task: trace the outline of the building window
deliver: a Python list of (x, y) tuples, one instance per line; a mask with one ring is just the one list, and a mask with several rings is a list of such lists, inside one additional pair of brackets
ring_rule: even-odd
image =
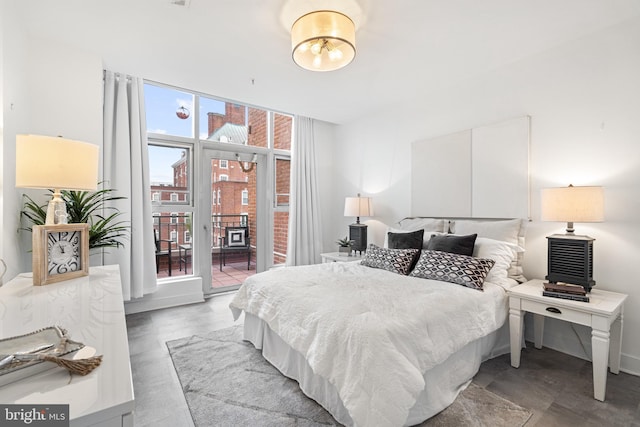
[(177, 231), (175, 230), (171, 230), (170, 233), (170, 239), (173, 243), (174, 242), (177, 240)]
[(212, 193), (212, 205), (217, 205), (218, 203), (217, 198), (217, 194), (216, 190), (213, 190)]
[(246, 189), (242, 191), (241, 202), (242, 205), (248, 205), (249, 203), (249, 193)]
[(171, 215), (171, 221), (170, 219), (171, 224), (177, 224), (178, 222), (178, 214), (176, 212), (172, 212)]
[(190, 176), (188, 172), (191, 161), (191, 147), (173, 145), (160, 143), (150, 143), (148, 147), (152, 200), (157, 205), (161, 205), (174, 203), (187, 204), (192, 202)]
[(229, 179), (228, 175), (224, 174), (220, 174), (219, 177), (219, 181), (228, 181)]
[(219, 161), (219, 167), (223, 169), (228, 169), (228, 161), (223, 159), (222, 159), (220, 160)]
[(191, 243), (191, 234), (187, 229), (184, 233), (184, 242), (187, 243)]
[(217, 191), (217, 204), (220, 205), (221, 203), (221, 192), (219, 188)]

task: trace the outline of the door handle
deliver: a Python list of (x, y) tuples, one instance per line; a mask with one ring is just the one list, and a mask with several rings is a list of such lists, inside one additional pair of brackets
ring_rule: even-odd
[(557, 308), (553, 307), (547, 307), (546, 310), (552, 313), (558, 314), (562, 314), (561, 310)]

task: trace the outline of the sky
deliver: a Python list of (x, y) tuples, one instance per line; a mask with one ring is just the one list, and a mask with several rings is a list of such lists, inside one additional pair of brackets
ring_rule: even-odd
[[(193, 129), (194, 124), (193, 115), (194, 95), (173, 89), (146, 84), (144, 88), (146, 120), (148, 133), (156, 133), (193, 138), (194, 134)], [(153, 184), (162, 183), (173, 184), (173, 172), (171, 165), (181, 158), (183, 149), (149, 146), (150, 179)], [(224, 113), (225, 104), (221, 101), (201, 96), (199, 117), (200, 123), (200, 138), (206, 139), (208, 122), (207, 117), (208, 112)], [(181, 120), (176, 113), (181, 106), (189, 110), (189, 117)]]

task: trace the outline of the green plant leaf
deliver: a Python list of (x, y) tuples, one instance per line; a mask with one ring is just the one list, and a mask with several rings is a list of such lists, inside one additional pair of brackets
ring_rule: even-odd
[[(61, 196), (66, 205), (69, 223), (89, 223), (89, 248), (122, 247), (129, 236), (130, 228), (129, 223), (118, 219), (122, 214), (116, 207), (107, 205), (108, 202), (125, 199), (127, 198), (114, 195), (115, 189), (104, 188), (93, 192), (85, 191), (61, 191)], [(46, 217), (46, 208), (47, 204), (39, 205), (28, 196), (23, 194), (24, 201), (20, 216), (29, 224), (19, 230), (32, 231), (32, 225), (45, 225)], [(53, 190), (48, 191), (53, 195)]]

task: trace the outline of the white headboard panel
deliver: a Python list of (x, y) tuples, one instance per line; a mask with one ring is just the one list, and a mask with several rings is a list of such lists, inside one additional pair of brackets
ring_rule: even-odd
[(498, 123), (426, 140), (414, 142), (412, 146), (412, 216), (522, 218), (530, 218), (529, 147), (530, 116), (525, 116)]

